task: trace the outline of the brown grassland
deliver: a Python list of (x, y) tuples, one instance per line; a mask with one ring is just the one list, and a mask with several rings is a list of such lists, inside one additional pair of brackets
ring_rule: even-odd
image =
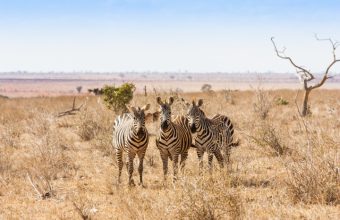
[[(144, 186), (128, 187), (127, 174), (123, 172), (123, 184), (117, 185), (117, 164), (111, 147), (112, 127), (115, 115), (104, 106), (100, 97), (90, 96), (77, 96), (77, 104), (86, 103), (76, 115), (56, 117), (58, 113), (71, 107), (73, 96), (0, 99), (0, 219), (340, 219), (340, 90), (317, 90), (312, 92), (310, 103), (310, 115), (304, 118), (299, 117), (295, 102), (296, 90), (283, 90), (265, 91), (255, 89), (251, 91), (233, 91), (198, 93), (168, 94), (160, 94), (163, 99), (172, 95), (177, 98), (172, 110), (173, 114), (185, 114), (186, 108), (180, 98), (187, 100), (204, 98), (204, 111), (209, 116), (219, 113), (229, 116), (235, 125), (235, 133), (241, 144), (232, 150), (229, 169), (219, 170), (215, 158), (213, 173), (205, 172), (201, 177), (198, 173), (198, 162), (195, 149), (190, 149), (186, 167), (174, 184), (171, 177), (163, 183), (162, 166), (154, 135), (151, 137), (144, 164)], [(151, 112), (158, 110), (155, 93), (146, 97), (136, 94), (131, 104), (141, 106), (147, 103), (151, 104)], [(156, 134), (159, 122), (147, 121), (147, 128), (151, 134)], [(136, 181), (138, 173), (135, 165), (134, 175)], [(206, 154), (204, 166), (207, 167)]]

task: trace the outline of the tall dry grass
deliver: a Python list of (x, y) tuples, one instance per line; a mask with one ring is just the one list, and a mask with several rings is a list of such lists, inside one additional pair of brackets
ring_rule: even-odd
[[(285, 90), (265, 91), (244, 91), (226, 90), (229, 92), (191, 93), (182, 93), (176, 90), (165, 93), (156, 92), (146, 96), (136, 95), (131, 105), (140, 105), (151, 104), (151, 112), (157, 111), (156, 96), (167, 98), (171, 95), (176, 99), (172, 113), (185, 114), (186, 109), (184, 100), (204, 98), (203, 110), (210, 116), (219, 113), (229, 116), (235, 125), (235, 134), (241, 141), (241, 145), (233, 149), (231, 155), (231, 169), (219, 171), (216, 166), (212, 175), (207, 174), (198, 175), (198, 163), (195, 149), (190, 149), (186, 168), (176, 183), (163, 182), (162, 165), (158, 151), (155, 145), (155, 136), (159, 128), (159, 122), (147, 121), (147, 127), (151, 135), (144, 165), (145, 187), (127, 187), (127, 174), (123, 172), (123, 184), (116, 186), (117, 168), (111, 147), (112, 125), (115, 117), (114, 113), (106, 109), (98, 97), (77, 97), (77, 103), (85, 103), (84, 107), (74, 116), (57, 117), (59, 112), (69, 108), (72, 103), (72, 97), (0, 99), (0, 219), (15, 218), (21, 219), (34, 218), (69, 219), (259, 219), (287, 218), (294, 219), (336, 219), (340, 216), (339, 207), (339, 180), (340, 106), (340, 92), (335, 90), (316, 90), (311, 101), (311, 115), (304, 119), (299, 118), (295, 104), (296, 91)], [(287, 101), (284, 105), (274, 103), (275, 96)], [(207, 168), (206, 157), (204, 164)]]
[(286, 165), (288, 173), (287, 185), (292, 198), (294, 202), (302, 202), (308, 204), (315, 204), (340, 205), (340, 179), (339, 166), (340, 158), (339, 139), (340, 135), (332, 136), (319, 125), (315, 124), (314, 120), (301, 118), (299, 121), (301, 130), (300, 131), (302, 138), (297, 149), (297, 157), (292, 157), (288, 158)]

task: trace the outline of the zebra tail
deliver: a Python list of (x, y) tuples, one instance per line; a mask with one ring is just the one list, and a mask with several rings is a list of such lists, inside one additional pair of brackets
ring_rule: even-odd
[(238, 147), (240, 145), (240, 141), (238, 138), (237, 141), (229, 144), (230, 147)]

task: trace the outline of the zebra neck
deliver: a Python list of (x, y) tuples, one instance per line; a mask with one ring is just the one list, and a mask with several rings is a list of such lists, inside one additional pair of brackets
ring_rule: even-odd
[(198, 137), (202, 137), (205, 136), (203, 137), (207, 136), (207, 134), (211, 133), (211, 130), (209, 129), (210, 125), (210, 121), (206, 118), (205, 117), (200, 120), (202, 120), (200, 124), (200, 127), (197, 129)]

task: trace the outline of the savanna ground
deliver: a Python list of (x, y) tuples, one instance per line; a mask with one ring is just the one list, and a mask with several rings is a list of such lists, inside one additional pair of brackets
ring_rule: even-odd
[[(100, 97), (90, 96), (77, 96), (77, 105), (84, 104), (80, 112), (75, 115), (56, 117), (57, 113), (71, 108), (73, 97), (51, 97), (0, 99), (0, 219), (174, 219), (340, 219), (340, 90), (316, 90), (311, 93), (311, 114), (304, 118), (300, 117), (295, 103), (296, 91), (287, 90), (264, 91), (255, 89), (251, 91), (232, 91), (201, 93), (159, 94), (162, 98), (167, 98), (171, 95), (178, 97), (172, 110), (173, 114), (184, 114), (186, 110), (185, 104), (179, 100), (204, 99), (204, 109), (209, 116), (219, 113), (229, 116), (235, 124), (236, 134), (240, 141), (240, 146), (232, 149), (230, 169), (219, 170), (215, 158), (212, 176), (206, 171), (201, 177), (198, 173), (198, 162), (195, 149), (190, 149), (185, 171), (174, 184), (169, 177), (167, 182), (163, 182), (162, 166), (158, 150), (155, 145), (154, 136), (151, 137), (144, 164), (144, 186), (128, 187), (127, 173), (123, 171), (123, 184), (117, 185), (117, 167), (111, 146), (112, 126), (115, 116), (113, 112), (105, 108)], [(147, 103), (151, 104), (151, 112), (158, 110), (155, 93), (146, 97), (136, 94), (131, 104), (141, 106)], [(156, 134), (159, 122), (147, 121), (147, 127), (150, 133)], [(134, 177), (136, 182), (138, 173), (135, 165)], [(207, 163), (205, 154), (205, 168)]]

